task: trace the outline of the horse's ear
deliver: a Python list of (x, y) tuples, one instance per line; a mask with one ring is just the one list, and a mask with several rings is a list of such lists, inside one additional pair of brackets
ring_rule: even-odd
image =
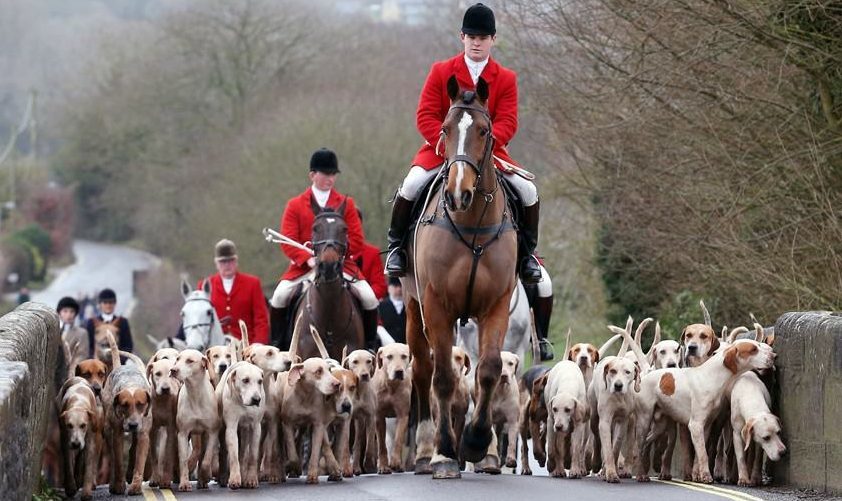
[(447, 84), (447, 89), (448, 95), (451, 101), (455, 101), (459, 93), (459, 85), (457, 80), (455, 74), (448, 79)]
[(204, 293), (210, 295), (211, 289), (211, 287), (210, 280), (206, 279), (202, 281), (202, 289)]
[(476, 91), (477, 95), (483, 103), (487, 102), (489, 94), (489, 90), (488, 83), (481, 77), (479, 77), (477, 83), (476, 87)]
[(191, 292), (191, 288), (190, 286), (184, 278), (182, 278), (181, 285), (181, 289), (183, 297), (186, 299)]
[(322, 209), (318, 204), (316, 201), (314, 196), (310, 196), (310, 201), (311, 209), (314, 215), (318, 215), (322, 210)]

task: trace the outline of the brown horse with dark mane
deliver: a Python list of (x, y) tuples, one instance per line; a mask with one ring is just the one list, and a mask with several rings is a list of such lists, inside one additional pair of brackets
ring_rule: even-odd
[[(492, 160), (494, 140), (491, 121), (487, 110), (488, 84), (480, 77), (474, 92), (460, 89), (454, 76), (446, 84), (451, 105), (442, 126), (439, 148), (443, 145), (445, 160), (441, 189), (431, 193), (410, 245), (408, 274), (402, 281), (407, 300), (407, 337), (413, 356), (413, 378), (419, 413), (417, 436), (416, 473), (433, 473), (434, 478), (460, 478), (459, 457), (476, 463), (484, 458), (492, 438), (490, 401), (503, 369), (500, 354), (507, 329), (509, 304), (516, 282), (515, 270), (517, 251), (516, 235), (504, 192)], [(451, 360), (455, 321), (475, 318), (479, 328), (479, 362), (477, 368), (477, 400), (472, 419), (465, 428), (460, 445), (456, 444), (451, 422), (451, 403), (456, 382)], [(441, 413), (436, 429), (430, 413), (431, 383)]]
[(341, 360), (343, 348), (347, 345), (348, 352), (364, 348), (364, 341), (362, 319), (357, 302), (352, 295), (343, 278), (343, 267), (348, 241), (348, 230), (343, 216), (345, 208), (345, 201), (335, 211), (327, 208), (323, 209), (311, 199), (311, 208), (316, 216), (312, 228), (312, 246), (316, 257), (315, 276), (313, 282), (306, 291), (295, 311), (293, 340), (298, 339), (297, 352), (303, 359), (321, 356), (313, 338), (312, 331), (316, 332), (323, 341), (329, 356), (337, 360)]

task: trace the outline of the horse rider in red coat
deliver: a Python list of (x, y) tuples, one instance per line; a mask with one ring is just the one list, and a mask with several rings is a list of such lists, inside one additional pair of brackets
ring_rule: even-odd
[(233, 241), (223, 238), (215, 246), (215, 262), (218, 273), (210, 276), (211, 302), (218, 316), (224, 333), (241, 340), (242, 335), (238, 320), (243, 320), (249, 332), (250, 342), (254, 343), (269, 344), (269, 329), (266, 302), (260, 279), (256, 276), (239, 271), (237, 251)]
[[(380, 254), (380, 249), (366, 240), (363, 244), (363, 249), (360, 255), (353, 256), (362, 274), (369, 283), (373, 290), (378, 301), (382, 300), (387, 294), (387, 287), (386, 278), (383, 273), (383, 263)], [(364, 220), (363, 213), (358, 207), (357, 210), (361, 223)]]
[[(454, 74), (461, 88), (474, 89), (480, 76), (488, 83), (489, 93), (487, 104), (493, 127), (493, 135), (496, 141), (493, 153), (495, 165), (518, 194), (524, 209), (524, 217), (520, 224), (518, 273), (523, 284), (536, 284), (549, 276), (533, 255), (538, 240), (539, 204), (537, 188), (531, 181), (514, 173), (520, 167), (509, 155), (506, 147), (516, 133), (518, 124), (517, 108), (518, 98), (516, 72), (502, 66), (489, 55), (496, 40), (496, 25), (493, 10), (479, 2), (465, 11), (460, 37), (465, 51), (450, 59), (434, 63), (422, 89), (416, 114), (416, 125), (425, 142), (413, 160), (409, 172), (398, 190), (393, 206), (391, 223), (388, 235), (388, 254), (384, 272), (391, 277), (405, 276), (407, 261), (403, 248), (412, 213), (414, 202), (429, 179), (435, 176), (445, 159), (436, 151), (442, 125), (450, 106), (446, 82)], [(551, 347), (545, 340), (542, 345), (542, 357), (552, 358)]]
[[(313, 153), (310, 163), (309, 177), (312, 183), (310, 187), (287, 203), (281, 221), (281, 234), (300, 243), (312, 241), (312, 226), (315, 219), (311, 203), (313, 199), (320, 208), (328, 207), (335, 210), (345, 201), (344, 217), (348, 230), (348, 245), (344, 262), (344, 275), (351, 292), (360, 302), (363, 309), (362, 316), (366, 348), (376, 350), (379, 346), (377, 332), (377, 308), (379, 303), (371, 287), (361, 274), (352, 256), (358, 256), (362, 252), (364, 240), (362, 225), (353, 198), (340, 194), (334, 187), (336, 177), (340, 172), (336, 155), (333, 151), (323, 148)], [(276, 288), (270, 301), (273, 344), (283, 349), (289, 349), (288, 312), (292, 295), (298, 284), (312, 278), (316, 261), (314, 256), (306, 251), (286, 244), (280, 244), (281, 249), (290, 260), (290, 264)]]

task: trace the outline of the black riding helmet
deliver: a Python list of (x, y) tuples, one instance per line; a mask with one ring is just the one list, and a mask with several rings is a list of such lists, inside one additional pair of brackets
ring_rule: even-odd
[(496, 34), (496, 27), (494, 13), (490, 8), (481, 3), (477, 3), (468, 8), (465, 12), (461, 31), (465, 34), (470, 35), (490, 35), (492, 36)]

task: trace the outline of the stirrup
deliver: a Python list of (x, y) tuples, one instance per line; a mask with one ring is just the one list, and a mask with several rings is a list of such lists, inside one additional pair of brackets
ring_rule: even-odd
[(519, 275), (523, 284), (539, 284), (542, 280), (542, 275), (540, 266), (534, 256), (530, 255), (522, 260), (519, 271)]
[[(384, 267), (384, 274), (393, 278), (400, 278), (406, 276), (406, 257), (403, 250), (399, 247), (395, 247), (387, 254), (386, 263)], [(398, 260), (398, 266), (394, 265), (393, 260)]]
[(539, 357), (541, 362), (552, 360), (554, 357), (554, 351), (553, 346), (551, 342), (545, 338), (539, 340)]

